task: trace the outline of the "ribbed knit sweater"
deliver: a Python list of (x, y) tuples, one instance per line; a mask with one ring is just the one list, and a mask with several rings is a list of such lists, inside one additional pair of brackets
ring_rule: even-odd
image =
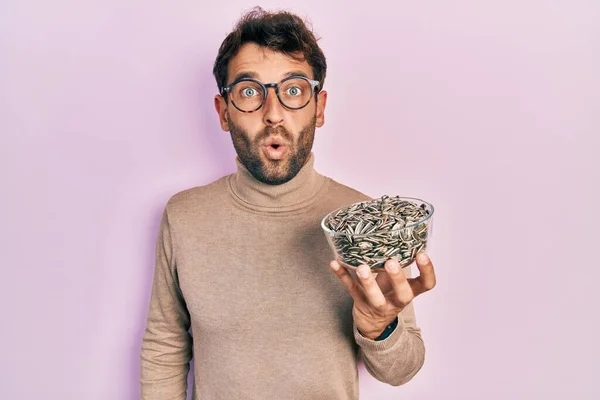
[(361, 356), (368, 372), (381, 382), (396, 386), (409, 381), (423, 365), (425, 350), (415, 319), (412, 303), (400, 313), (398, 326), (385, 340), (375, 341), (361, 336), (352, 320), (353, 299), (327, 265), (334, 257), (320, 226), (321, 219), (331, 210), (370, 198), (319, 173), (314, 168), (314, 153), (293, 180), (278, 186), (258, 182), (237, 158), (237, 171), (210, 184), (181, 191), (170, 198), (164, 209), (156, 243), (156, 260), (148, 317), (141, 350), (141, 400), (185, 400), (186, 384), (190, 360), (194, 366), (193, 400), (271, 399), (354, 400), (359, 398), (357, 359)]

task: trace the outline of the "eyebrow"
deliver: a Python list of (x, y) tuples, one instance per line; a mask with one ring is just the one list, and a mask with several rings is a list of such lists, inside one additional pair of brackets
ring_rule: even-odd
[(293, 71), (289, 72), (284, 75), (284, 78), (286, 78), (290, 76), (301, 76), (306, 78), (310, 78), (309, 77), (305, 72), (298, 70), (297, 71)]
[(240, 79), (249, 78), (254, 79), (258, 79), (258, 74), (254, 72), (250, 71), (248, 72), (243, 72), (239, 73), (234, 77), (233, 81), (236, 81)]
[[(245, 72), (241, 72), (237, 74), (233, 80), (234, 81), (247, 78), (254, 79), (258, 80), (258, 75), (256, 72), (252, 71), (247, 71)], [(291, 71), (284, 74), (283, 79), (284, 79), (291, 76), (301, 76), (310, 79), (308, 75), (304, 72), (299, 70), (294, 70), (296, 71)]]

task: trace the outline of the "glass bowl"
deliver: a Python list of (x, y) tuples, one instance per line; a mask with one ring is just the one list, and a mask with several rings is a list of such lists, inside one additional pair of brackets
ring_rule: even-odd
[(432, 204), (417, 198), (385, 195), (379, 198), (360, 202), (334, 210), (325, 216), (321, 222), (321, 226), (338, 262), (347, 269), (355, 270), (362, 264), (368, 265), (374, 273), (382, 270), (385, 262), (392, 258), (396, 259), (402, 268), (408, 266), (414, 261), (417, 254), (426, 250), (431, 238), (433, 223), (434, 208)]

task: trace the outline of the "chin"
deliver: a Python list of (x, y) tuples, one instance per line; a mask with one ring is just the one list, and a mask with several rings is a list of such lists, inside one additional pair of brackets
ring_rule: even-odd
[(274, 184), (280, 184), (285, 183), (293, 178), (286, 170), (285, 172), (279, 173), (263, 173), (263, 175), (265, 183)]
[(263, 164), (262, 175), (265, 183), (274, 184), (279, 184), (284, 183), (288, 181), (294, 177), (291, 175), (289, 165), (285, 160), (281, 160), (273, 161), (270, 160), (267, 164)]

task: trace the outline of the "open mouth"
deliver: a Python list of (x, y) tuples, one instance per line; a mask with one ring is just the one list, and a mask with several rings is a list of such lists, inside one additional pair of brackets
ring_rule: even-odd
[(264, 149), (265, 153), (267, 157), (273, 160), (280, 160), (284, 158), (286, 153), (287, 153), (287, 147), (285, 144), (273, 143), (268, 143), (270, 144), (265, 144)]

